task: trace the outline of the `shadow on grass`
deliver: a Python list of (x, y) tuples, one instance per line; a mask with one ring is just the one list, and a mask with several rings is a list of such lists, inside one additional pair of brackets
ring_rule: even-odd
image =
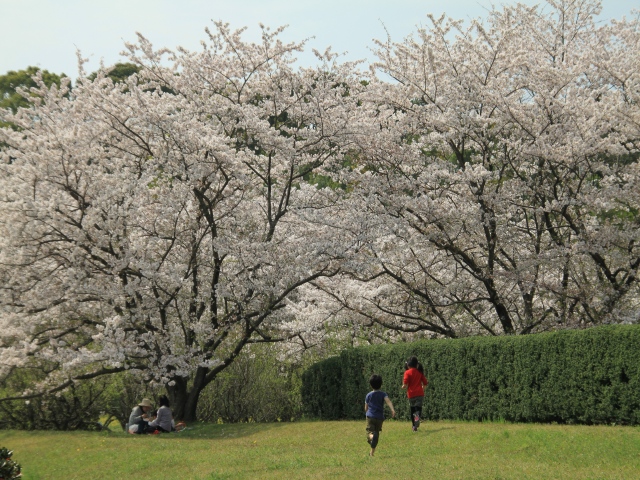
[[(258, 423), (242, 423), (224, 424), (204, 423), (196, 422), (188, 425), (187, 429), (180, 432), (176, 432), (168, 434), (150, 435), (133, 435), (122, 432), (110, 432), (107, 436), (120, 436), (134, 440), (145, 437), (156, 437), (167, 440), (174, 439), (196, 440), (209, 439), (215, 440), (236, 439), (258, 435), (270, 430), (278, 429), (295, 424), (312, 423), (328, 423), (326, 422), (312, 420), (310, 421), (288, 422)], [(419, 431), (427, 435), (436, 434), (443, 431), (456, 429), (450, 426), (437, 428), (433, 425), (434, 428), (429, 428), (424, 425)]]
[(455, 427), (442, 427), (442, 428), (427, 430), (429, 429), (425, 429), (421, 430), (423, 433), (430, 434), (438, 433), (439, 432), (449, 430), (455, 430)]
[[(197, 440), (208, 439), (215, 439), (220, 440), (247, 437), (273, 429), (283, 427), (291, 422), (277, 422), (273, 423), (246, 423), (224, 424), (194, 423), (189, 425), (185, 430), (168, 434), (151, 435), (152, 436), (157, 436), (163, 439), (193, 439)], [(123, 433), (120, 435), (132, 438), (149, 437), (150, 435), (134, 435)]]

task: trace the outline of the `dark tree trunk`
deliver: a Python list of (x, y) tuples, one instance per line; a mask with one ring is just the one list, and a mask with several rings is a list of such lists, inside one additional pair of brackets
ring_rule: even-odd
[(191, 422), (197, 420), (197, 407), (200, 393), (209, 382), (206, 381), (206, 376), (208, 369), (202, 368), (198, 368), (194, 377), (191, 385), (189, 385), (189, 379), (182, 377), (174, 377), (175, 384), (172, 386), (167, 386), (167, 391), (171, 404), (174, 420), (179, 421)]

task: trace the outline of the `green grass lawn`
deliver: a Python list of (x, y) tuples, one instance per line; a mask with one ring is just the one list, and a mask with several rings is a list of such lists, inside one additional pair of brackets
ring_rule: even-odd
[(24, 479), (180, 479), (295, 478), (484, 479), (640, 479), (640, 427), (538, 425), (491, 423), (425, 422), (417, 433), (412, 433), (409, 422), (389, 420), (385, 423), (375, 458), (369, 458), (363, 421), (217, 425), (198, 424), (181, 433), (149, 436), (129, 435), (122, 433), (47, 432), (0, 431), (0, 444), (14, 451), (13, 459), (22, 465)]

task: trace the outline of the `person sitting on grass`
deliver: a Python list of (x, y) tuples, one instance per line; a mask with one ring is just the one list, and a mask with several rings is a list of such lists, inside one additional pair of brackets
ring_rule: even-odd
[(148, 414), (152, 407), (151, 401), (147, 398), (143, 398), (138, 405), (137, 405), (132, 409), (127, 426), (127, 431), (140, 434), (145, 433), (148, 426), (149, 417)]
[(160, 407), (157, 411), (157, 416), (149, 424), (149, 429), (151, 433), (159, 432), (162, 433), (170, 433), (172, 430), (172, 424), (173, 418), (169, 400), (164, 394), (159, 400)]
[(369, 383), (373, 390), (367, 394), (365, 400), (366, 424), (367, 440), (371, 447), (370, 456), (374, 456), (375, 450), (377, 446), (384, 419), (384, 404), (387, 404), (391, 411), (392, 417), (395, 417), (395, 410), (391, 401), (386, 393), (380, 390), (382, 383), (382, 376), (374, 374), (370, 378)]

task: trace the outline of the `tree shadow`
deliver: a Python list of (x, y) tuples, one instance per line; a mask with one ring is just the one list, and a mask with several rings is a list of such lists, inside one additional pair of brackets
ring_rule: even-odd
[(442, 428), (428, 430), (430, 429), (425, 429), (421, 430), (423, 433), (432, 434), (447, 430), (453, 430), (456, 428), (454, 427), (440, 427)]
[[(206, 439), (215, 439), (219, 440), (232, 439), (247, 437), (267, 431), (272, 429), (281, 427), (292, 422), (254, 423), (213, 424), (207, 423), (200, 423), (196, 422), (187, 426), (187, 428), (179, 432), (176, 432), (154, 435), (164, 439), (193, 439), (197, 440)], [(133, 435), (122, 433), (128, 437), (146, 437), (150, 435)]]
[[(276, 429), (299, 422), (239, 423), (217, 424), (196, 422), (188, 425), (186, 429), (180, 432), (176, 432), (165, 434), (153, 435), (163, 439), (190, 439), (199, 440), (204, 439), (221, 440), (242, 438), (263, 433), (269, 430)], [(423, 425), (420, 430), (423, 434), (435, 434), (443, 431), (456, 429), (453, 427), (427, 428)], [(150, 435), (133, 435), (124, 433), (122, 434), (132, 438), (147, 437)]]

